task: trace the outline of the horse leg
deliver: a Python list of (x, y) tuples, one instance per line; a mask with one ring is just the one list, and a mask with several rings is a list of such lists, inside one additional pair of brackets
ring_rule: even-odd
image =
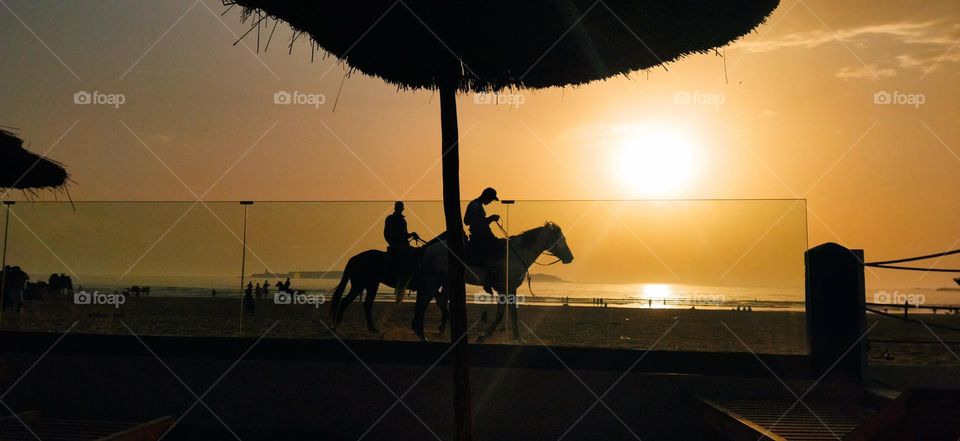
[(344, 313), (346, 309), (360, 293), (363, 288), (362, 286), (356, 285), (351, 284), (351, 289), (347, 295), (340, 303), (335, 320), (335, 324), (338, 324), (342, 321)]
[(439, 327), (439, 331), (442, 335), (445, 331), (445, 327), (448, 321), (449, 309), (449, 304), (447, 296), (440, 292), (436, 297), (436, 303), (441, 311), (441, 321)]
[(426, 341), (423, 328), (424, 328), (424, 316), (427, 308), (432, 300), (437, 294), (437, 289), (430, 286), (425, 283), (417, 293), (414, 315), (411, 327), (417, 336), (420, 337), (421, 341)]
[(366, 295), (364, 301), (364, 305), (365, 315), (367, 323), (368, 331), (373, 332), (378, 332), (378, 330), (374, 324), (372, 314), (374, 303), (377, 294), (379, 282), (378, 284), (372, 284), (366, 288)]
[(329, 308), (329, 316), (330, 320), (334, 323), (334, 328), (336, 325), (337, 317), (339, 310), (342, 297), (342, 293), (335, 292), (331, 298)]
[(479, 341), (482, 342), (486, 336), (487, 337), (492, 336), (502, 321), (505, 312), (506, 306), (505, 302), (500, 298), (498, 293), (498, 297), (496, 299), (497, 309), (497, 313), (494, 319), (490, 325), (484, 333), (480, 335)]

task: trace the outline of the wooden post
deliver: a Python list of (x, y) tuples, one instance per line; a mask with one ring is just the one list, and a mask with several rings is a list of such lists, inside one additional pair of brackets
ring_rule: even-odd
[(863, 250), (851, 250), (834, 243), (826, 243), (808, 250), (805, 254), (806, 278), (806, 317), (808, 342), (814, 378), (818, 378), (830, 369), (829, 373), (824, 379), (824, 383), (848, 390), (860, 387), (866, 359), (865, 314), (865, 297), (863, 255)]
[(454, 383), (454, 401), (455, 441), (469, 441), (472, 436), (472, 412), (470, 392), (469, 367), (467, 355), (468, 349), (465, 279), (463, 260), (464, 252), (464, 234), (460, 200), (458, 128), (456, 97), (459, 75), (450, 70), (439, 83), (441, 113), (443, 205), (449, 251), (447, 279), (443, 286), (443, 290), (449, 293), (449, 302), (451, 329), (451, 352)]

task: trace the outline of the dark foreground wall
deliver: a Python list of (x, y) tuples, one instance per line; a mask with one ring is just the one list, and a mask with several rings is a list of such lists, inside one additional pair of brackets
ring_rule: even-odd
[[(36, 409), (49, 416), (127, 421), (149, 420), (162, 415), (186, 415), (167, 439), (234, 439), (231, 430), (242, 439), (353, 439), (416, 440), (449, 439), (453, 431), (451, 372), (442, 355), (447, 345), (391, 342), (347, 342), (348, 349), (337, 340), (313, 341), (263, 340), (238, 363), (238, 359), (254, 341), (249, 339), (196, 339), (148, 338), (144, 341), (163, 361), (156, 359), (134, 337), (68, 336), (45, 357), (39, 358), (58, 336), (5, 334), (0, 342), (0, 386), (13, 389), (1, 400), (16, 411)], [(689, 354), (656, 352), (618, 351), (488, 345), (475, 348), (472, 375), (475, 440), (591, 440), (648, 439), (711, 439), (707, 427), (681, 403), (680, 390), (764, 390), (782, 387), (751, 354)], [(803, 377), (804, 357), (764, 357), (765, 362), (784, 377)], [(595, 398), (617, 382), (599, 405)], [(724, 374), (724, 377), (693, 375), (689, 372)], [(655, 373), (664, 371), (688, 372), (684, 374)], [(398, 405), (395, 394), (404, 398)], [(203, 397), (203, 404), (192, 394)]]

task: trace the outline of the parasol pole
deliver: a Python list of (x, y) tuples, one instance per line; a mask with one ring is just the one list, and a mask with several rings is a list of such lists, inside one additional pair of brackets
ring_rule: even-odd
[(449, 292), (451, 332), (451, 351), (454, 382), (454, 415), (456, 435), (454, 439), (458, 441), (469, 441), (472, 437), (472, 409), (471, 402), (468, 357), (468, 341), (466, 321), (466, 299), (464, 267), (462, 257), (464, 253), (464, 236), (461, 209), (459, 178), (459, 163), (458, 126), (456, 100), (459, 74), (457, 70), (451, 70), (442, 75), (438, 85), (440, 96), (442, 143), (442, 171), (443, 205), (449, 251), (447, 279), (443, 286), (444, 291)]
[(6, 269), (6, 256), (8, 237), (10, 212), (11, 206), (15, 204), (15, 201), (2, 201), (6, 208), (6, 216), (4, 232), (4, 236), (2, 256), (2, 264), (0, 264), (0, 268), (2, 275), (0, 275), (0, 326), (2, 326), (2, 317), (4, 304), (5, 284), (5, 280), (7, 272)]

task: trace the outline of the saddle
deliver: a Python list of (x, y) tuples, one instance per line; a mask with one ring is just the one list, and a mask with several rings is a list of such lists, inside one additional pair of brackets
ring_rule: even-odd
[(408, 289), (413, 291), (417, 291), (417, 278), (414, 277), (422, 259), (424, 251), (424, 247), (409, 247), (402, 249), (400, 248), (388, 247), (387, 253), (390, 260), (390, 266), (393, 270), (392, 278), (396, 287), (400, 289)]
[(496, 238), (491, 240), (489, 239), (482, 241), (467, 240), (465, 250), (465, 263), (470, 266), (485, 268), (489, 268), (493, 266), (496, 261), (501, 260), (505, 258), (506, 244), (506, 240), (501, 238)]

